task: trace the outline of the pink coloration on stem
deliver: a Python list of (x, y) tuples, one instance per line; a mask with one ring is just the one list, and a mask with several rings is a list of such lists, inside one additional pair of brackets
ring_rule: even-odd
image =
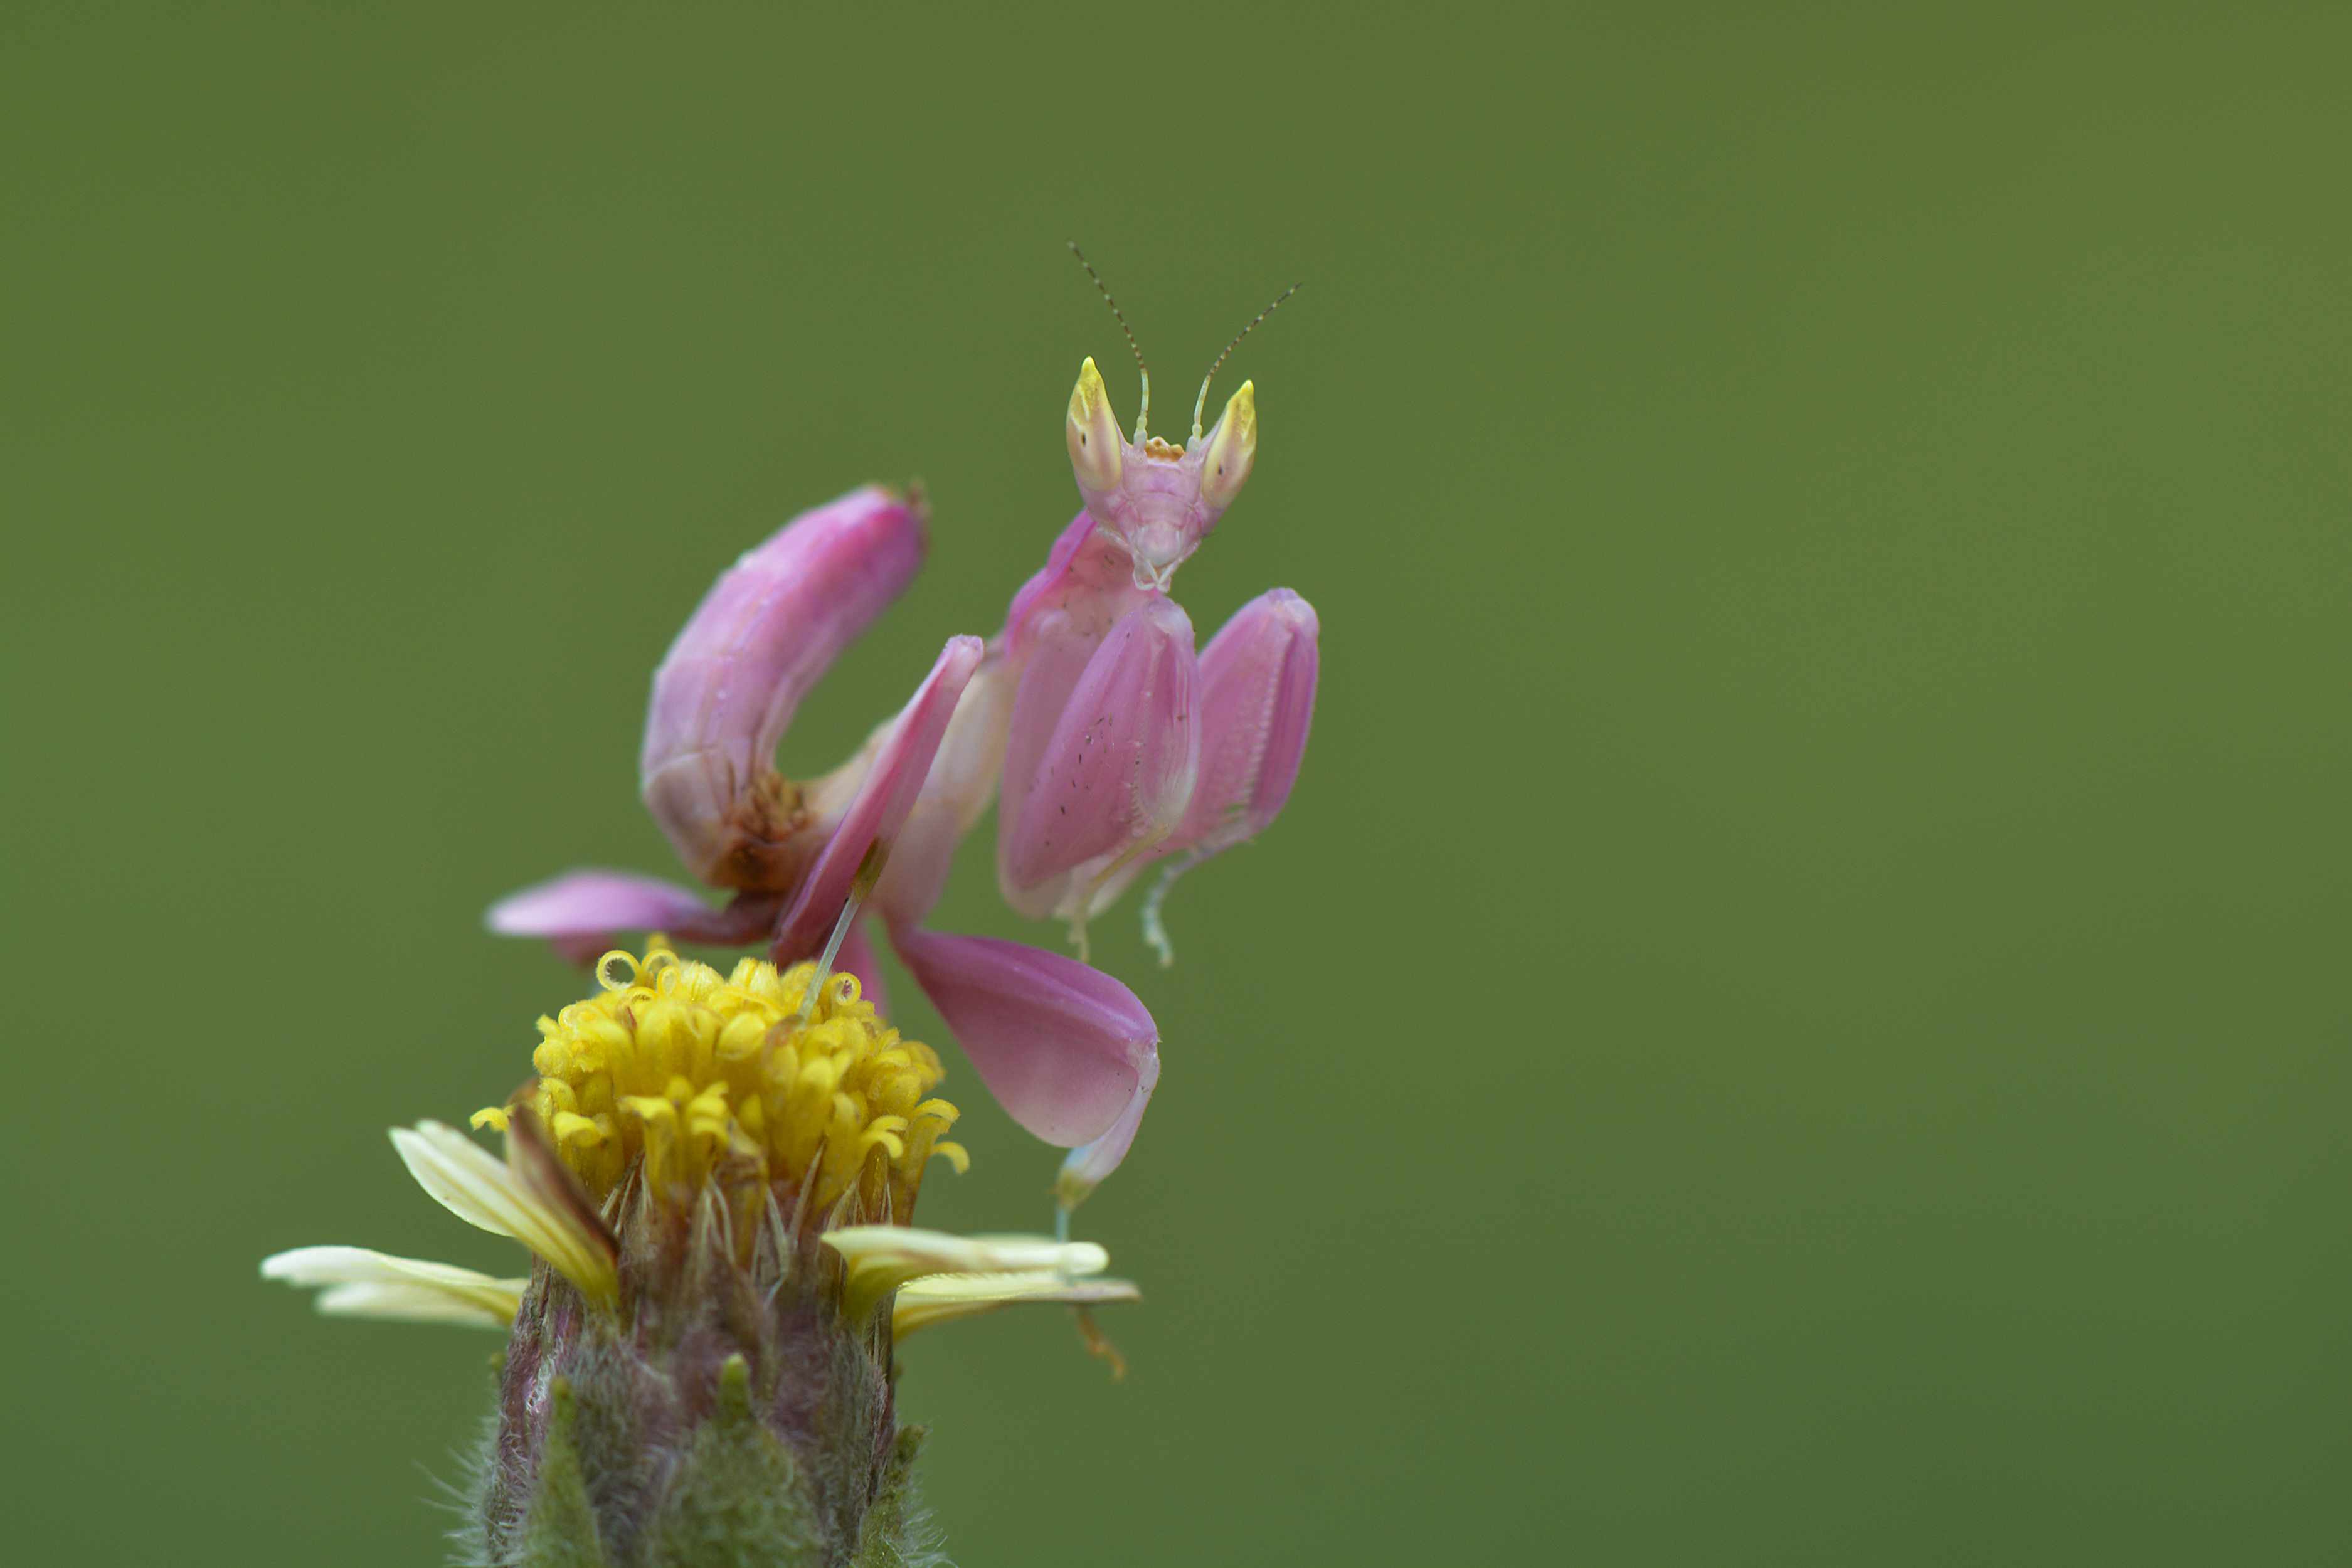
[(837, 821), (776, 930), (772, 953), (781, 966), (818, 953), (854, 892), (862, 898), (878, 879), (917, 798), (969, 680), (983, 657), (984, 644), (977, 636), (951, 637), (923, 683), (892, 724), (866, 768), (852, 801)]
[(879, 487), (867, 485), (794, 520), (719, 577), (679, 634), (656, 674), (641, 757), (641, 796), (688, 868), (715, 885), (765, 891), (788, 890), (810, 852), (798, 795), (774, 771), (773, 752), (801, 699), (853, 638), (902, 591), (921, 563), (924, 521), (918, 504)]
[(902, 929), (891, 932), (894, 947), (948, 1024), (992, 1095), (1023, 1127), (1046, 1142), (1067, 1147), (1102, 1138), (1113, 1129), (1148, 1079), (1156, 1080), (1158, 1032), (1149, 1012), (1121, 983), (1073, 959), (1012, 942)]
[(1000, 834), (1000, 872), (1007, 888), (1026, 892), (1087, 861), (1108, 857), (1115, 864), (1143, 854), (1176, 829), (1192, 794), (1201, 759), (1192, 632), (1189, 619), (1172, 601), (1156, 595), (1121, 619), (1096, 649), (1063, 705), (1018, 803), (1009, 790)]

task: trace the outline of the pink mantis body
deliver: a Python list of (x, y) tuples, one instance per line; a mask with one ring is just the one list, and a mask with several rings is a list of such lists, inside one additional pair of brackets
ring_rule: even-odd
[[(1286, 798), (1307, 735), (1318, 669), (1316, 616), (1297, 595), (1276, 589), (1239, 612), (1201, 658), (1193, 657), (1190, 623), (1168, 595), (1174, 575), (1236, 498), (1253, 466), (1258, 437), (1253, 383), (1244, 382), (1210, 431), (1201, 427), (1209, 381), (1196, 402), (1192, 437), (1181, 449), (1148, 434), (1149, 371), (1133, 440), (1123, 439), (1092, 359), (1085, 360), (1066, 416), (1066, 444), (1084, 506), (1058, 540), (1045, 567), (1015, 595), (1002, 640), (1018, 677), (1006, 752), (999, 838), (999, 887), (1022, 913), (1066, 918), (1083, 953), (1087, 921), (1117, 898), (1148, 863), (1181, 856), (1180, 867), (1196, 863), (1266, 826)], [(1171, 963), (1156, 896), (1147, 910), (1147, 934)]]
[[(1006, 1110), (1040, 1138), (1072, 1149), (1056, 1189), (1064, 1215), (1125, 1157), (1159, 1076), (1157, 1026), (1127, 987), (1085, 963), (1085, 924), (1155, 861), (1173, 874), (1263, 830), (1286, 803), (1307, 736), (1318, 670), (1317, 620), (1303, 599), (1278, 588), (1250, 603), (1198, 654), (1190, 619), (1169, 595), (1175, 572), (1211, 531), (1250, 473), (1257, 439), (1253, 384), (1245, 382), (1205, 434), (1196, 402), (1192, 439), (1181, 449), (1148, 434), (1149, 372), (1133, 441), (1122, 437), (1092, 359), (1085, 361), (1069, 403), (1065, 434), (1083, 506), (1012, 603), (996, 638), (950, 637), (913, 699), (834, 772), (803, 785), (776, 772), (773, 754), (798, 700), (919, 565), (924, 521), (919, 505), (871, 486), (798, 518), (719, 577), (656, 671), (641, 758), (642, 796), (688, 868), (733, 900), (713, 909), (692, 890), (630, 873), (581, 870), (514, 894), (488, 911), (494, 931), (547, 937), (575, 957), (593, 956), (621, 930), (662, 929), (694, 942), (766, 944), (779, 965), (810, 958), (853, 972), (877, 999), (880, 981), (861, 922), (872, 912)], [(999, 940), (925, 931), (959, 843), (1000, 791), (999, 886), (1016, 910), (1070, 921), (1079, 959)], [(1157, 890), (1146, 908), (1146, 930), (1168, 962)]]

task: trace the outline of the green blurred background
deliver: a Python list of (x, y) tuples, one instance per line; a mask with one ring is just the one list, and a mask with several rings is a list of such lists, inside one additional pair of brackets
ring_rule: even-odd
[[(1096, 949), (1160, 1017), (1168, 1071), (1136, 1156), (1081, 1217), (1150, 1297), (1109, 1321), (1135, 1370), (1114, 1386), (1057, 1313), (1008, 1314), (909, 1345), (902, 1407), (936, 1428), (929, 1491), (966, 1568), (1096, 1563), (2342, 1563), (2352, 1551), (2347, 1159), (2352, 313), (2343, 8), (1717, 7), (861, 11), (12, 4), (0, 12), (0, 502), (7, 521), (7, 921), (19, 1096), (0, 1155), (16, 1205), (3, 1299), (17, 1561), (424, 1563), (448, 1521), (427, 1504), (485, 1406), (488, 1335), (320, 1320), (254, 1268), (273, 1248), (341, 1240), (502, 1268), (511, 1258), (411, 1187), (382, 1129), (499, 1099), (572, 971), (478, 929), (493, 896), (580, 859), (672, 869), (633, 792), (647, 671), (718, 568), (793, 511), (868, 478), (921, 477), (937, 507), (929, 570), (805, 709), (784, 761), (827, 765), (910, 688), (949, 631), (989, 631), (1074, 504), (1058, 423), (1082, 353), (1134, 405), (1118, 334), (1062, 241), (1087, 243), (1160, 369), (1164, 428), (1224, 338), (1294, 278), (1308, 283), (1220, 381), (1257, 380), (1264, 443), (1249, 491), (1178, 584), (1204, 633), (1265, 585), (1293, 585), (1321, 612), (1326, 684), (1303, 782), (1276, 830), (1182, 885), (1169, 908), (1181, 963), (1153, 969), (1125, 904)], [(1054, 1155), (1013, 1129), (950, 1051), (976, 1168), (925, 1193), (926, 1221), (958, 1229), (1041, 1224)], [(984, 834), (970, 846), (941, 923), (1052, 942), (996, 902)]]

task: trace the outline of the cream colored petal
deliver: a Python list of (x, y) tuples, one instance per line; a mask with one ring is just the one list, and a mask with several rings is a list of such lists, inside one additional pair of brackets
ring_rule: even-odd
[(918, 1279), (943, 1273), (1048, 1273), (1064, 1279), (1101, 1273), (1108, 1266), (1108, 1252), (1094, 1243), (1061, 1243), (1042, 1236), (960, 1236), (894, 1225), (845, 1227), (825, 1234), (820, 1238), (841, 1254), (846, 1265), (844, 1296), (845, 1312), (855, 1319), (892, 1290)]
[(407, 1321), (436, 1321), (500, 1330), (509, 1327), (511, 1318), (458, 1301), (428, 1288), (411, 1285), (352, 1284), (334, 1287), (321, 1292), (316, 1301), (317, 1310), (323, 1314)]
[(1010, 1304), (1032, 1302), (1086, 1306), (1140, 1300), (1140, 1291), (1132, 1282), (1116, 1279), (1071, 1279), (1055, 1272), (933, 1275), (912, 1281), (899, 1288), (891, 1311), (894, 1338), (902, 1339), (917, 1330), (939, 1322), (984, 1313)]
[(321, 1312), (410, 1320), (462, 1321), (497, 1327), (510, 1325), (527, 1279), (500, 1279), (454, 1266), (396, 1257), (353, 1247), (322, 1246), (292, 1249), (263, 1260), (262, 1276), (301, 1287), (327, 1287), (316, 1304)]
[(412, 1129), (394, 1128), (390, 1136), (408, 1170), (428, 1194), (462, 1219), (484, 1230), (520, 1241), (595, 1300), (611, 1300), (617, 1287), (610, 1240), (589, 1226), (572, 1208), (540, 1193), (519, 1173), (462, 1133), (438, 1122), (425, 1121)]

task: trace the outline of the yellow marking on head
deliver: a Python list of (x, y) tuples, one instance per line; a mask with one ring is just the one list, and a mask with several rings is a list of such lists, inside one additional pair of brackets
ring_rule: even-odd
[(1081, 369), (1071, 396), (1067, 416), (1074, 422), (1089, 423), (1109, 406), (1108, 391), (1095, 362), (1088, 356), (1083, 359)]
[(1202, 469), (1202, 491), (1211, 504), (1222, 508), (1230, 504), (1249, 474), (1258, 437), (1253, 383), (1245, 380), (1229, 400), (1215, 429)]
[(1108, 391), (1091, 356), (1084, 361), (1069, 403), (1066, 422), (1066, 436), (1075, 473), (1082, 485), (1100, 491), (1117, 487), (1122, 469), (1122, 436), (1110, 405)]

